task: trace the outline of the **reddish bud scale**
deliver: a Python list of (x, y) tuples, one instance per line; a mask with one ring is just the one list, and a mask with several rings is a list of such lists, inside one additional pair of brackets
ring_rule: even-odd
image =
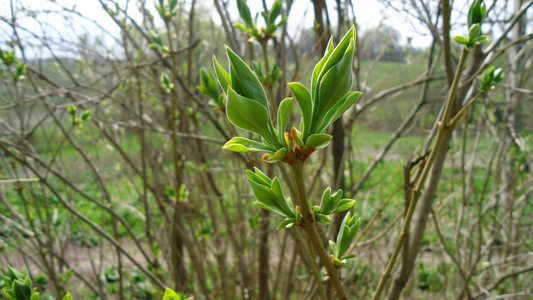
[[(306, 161), (309, 157), (316, 149), (312, 147), (305, 146), (296, 144), (291, 150), (290, 150), (282, 160), (284, 162), (290, 165), (291, 165), (295, 164), (298, 160), (302, 161)], [(293, 131), (290, 133), (285, 133), (285, 137), (287, 141), (289, 141), (291, 145), (295, 141), (294, 137), (295, 131), (293, 127)]]

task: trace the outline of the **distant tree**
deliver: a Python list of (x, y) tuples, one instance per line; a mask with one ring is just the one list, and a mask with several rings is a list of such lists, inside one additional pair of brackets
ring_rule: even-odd
[(361, 60), (372, 60), (377, 59), (385, 61), (403, 61), (409, 49), (405, 46), (401, 46), (401, 39), (402, 37), (399, 31), (389, 25), (381, 24), (364, 32), (361, 41), (362, 48), (361, 53)]

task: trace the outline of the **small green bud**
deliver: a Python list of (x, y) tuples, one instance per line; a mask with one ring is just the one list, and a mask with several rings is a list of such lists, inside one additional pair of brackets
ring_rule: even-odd
[(276, 213), (286, 218), (297, 220), (294, 206), (289, 198), (285, 197), (281, 189), (281, 186), (277, 178), (271, 179), (259, 170), (260, 169), (255, 168), (255, 172), (247, 171), (249, 183), (254, 193), (256, 200), (255, 205)]
[(161, 75), (160, 80), (162, 84), (166, 91), (170, 93), (173, 89), (174, 91), (174, 85), (171, 81), (168, 75), (164, 72), (162, 72)]
[(494, 89), (496, 83), (498, 83), (502, 81), (503, 80), (502, 76), (503, 72), (502, 68), (495, 69), (494, 65), (485, 72), (483, 77), (481, 78), (480, 83), (479, 91), (483, 92), (487, 92)]
[(76, 107), (72, 105), (70, 106), (69, 106), (67, 110), (71, 116), (75, 116), (76, 112)]
[(84, 110), (84, 111), (81, 118), (84, 122), (85, 121), (91, 120), (92, 116), (91, 118), (91, 114), (89, 110)]

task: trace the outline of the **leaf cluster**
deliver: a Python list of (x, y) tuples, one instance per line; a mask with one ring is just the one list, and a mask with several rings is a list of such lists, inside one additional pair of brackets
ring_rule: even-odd
[(8, 267), (8, 270), (2, 274), (2, 278), (3, 282), (2, 287), (2, 292), (4, 296), (8, 299), (17, 300), (36, 300), (40, 299), (40, 294), (33, 288), (32, 283), (27, 275), (15, 269)]
[(213, 106), (222, 111), (225, 111), (225, 98), (224, 94), (220, 93), (214, 72), (210, 69), (207, 73), (205, 70), (201, 70), (200, 79), (201, 85), (197, 87), (197, 90), (203, 94), (204, 94), (210, 98), (209, 104)]
[(314, 218), (319, 222), (326, 225), (330, 223), (331, 219), (329, 215), (340, 212), (348, 210), (353, 207), (356, 202), (355, 200), (346, 198), (341, 199), (343, 194), (343, 190), (339, 190), (332, 194), (329, 186), (323, 193), (321, 201), (320, 206), (313, 206), (313, 212)]
[(24, 79), (24, 75), (26, 74), (27, 70), (26, 64), (25, 64), (17, 59), (15, 55), (14, 51), (4, 51), (0, 49), (0, 60), (3, 64), (9, 68), (9, 67), (14, 66), (15, 68), (14, 73), (13, 71), (12, 77), (14, 82), (17, 82), (23, 79)]
[(249, 183), (254, 193), (256, 200), (255, 204), (260, 207), (273, 212), (285, 218), (285, 220), (279, 224), (278, 229), (281, 229), (292, 226), (294, 224), (299, 224), (301, 216), (296, 210), (292, 202), (289, 197), (285, 197), (282, 191), (278, 178), (271, 179), (259, 170), (256, 167), (253, 172), (249, 170), (247, 172)]
[(274, 64), (272, 71), (270, 73), (267, 69), (266, 71), (266, 75), (263, 71), (263, 68), (260, 62), (257, 62), (252, 64), (253, 69), (261, 83), (265, 86), (276, 86), (280, 78), (282, 77), (283, 73), (277, 64)]
[(353, 241), (359, 229), (361, 221), (355, 215), (351, 216), (350, 212), (348, 212), (342, 221), (340, 229), (335, 242), (331, 240), (329, 242), (330, 249), (332, 253), (332, 261), (337, 267), (341, 267), (345, 264), (347, 259), (350, 259), (356, 257), (355, 255), (345, 255)]
[(150, 31), (150, 36), (152, 43), (148, 44), (150, 48), (155, 50), (160, 51), (165, 55), (169, 53), (170, 51), (169, 47), (165, 45), (162, 38), (160, 34), (154, 31)]
[(481, 0), (475, 0), (471, 5), (468, 12), (468, 36), (464, 37), (460, 36), (455, 36), (454, 39), (457, 43), (462, 45), (468, 50), (472, 50), (476, 46), (488, 41), (489, 37), (485, 35), (481, 35), (481, 25), (483, 24), (486, 14), (486, 7), (485, 3)]
[(236, 137), (224, 144), (224, 149), (237, 152), (266, 152), (262, 159), (269, 163), (283, 161), (292, 165), (299, 160), (305, 161), (311, 153), (328, 145), (331, 140), (331, 136), (325, 133), (329, 126), (336, 120), (359, 99), (361, 92), (349, 92), (352, 85), (352, 78), (351, 69), (354, 53), (355, 28), (352, 27), (337, 46), (333, 48), (333, 41), (329, 42), (328, 49), (313, 71), (311, 93), (303, 84), (295, 82), (288, 84), (301, 109), (303, 115), (299, 126), (300, 130), (293, 127), (289, 133), (285, 131), (292, 109), (292, 98), (285, 99), (280, 103), (277, 114), (277, 123), (275, 128), (270, 115), (269, 103), (261, 82), (257, 76), (239, 56), (234, 53), (231, 49), (227, 48), (227, 56), (230, 64), (229, 73), (222, 68), (214, 56), (213, 62), (215, 73), (220, 86), (227, 97), (227, 116), (230, 122), (239, 127), (260, 135), (262, 139), (261, 143), (242, 137)]
[(91, 120), (91, 115), (90, 110), (84, 110), (79, 118), (76, 116), (77, 112), (77, 110), (76, 106), (72, 105), (67, 108), (67, 110), (71, 118), (71, 122), (73, 126), (81, 126), (83, 122)]
[(485, 72), (483, 77), (480, 80), (480, 84), (479, 91), (482, 92), (487, 92), (494, 89), (496, 83), (500, 83), (503, 79), (502, 74), (503, 76), (503, 69), (501, 68), (496, 69), (493, 65)]
[(170, 21), (170, 19), (176, 16), (177, 16), (177, 9), (178, 0), (159, 0), (157, 1), (159, 2), (155, 3), (155, 7), (160, 17), (166, 22)]
[(163, 296), (162, 300), (191, 300), (192, 298), (185, 296), (184, 295), (180, 293), (180, 294), (177, 293), (171, 289), (167, 288)]
[(285, 144), (283, 134), (289, 119), (292, 106), (292, 98), (287, 98), (281, 102), (278, 111), (278, 121), (275, 129), (270, 114), (269, 104), (264, 88), (256, 75), (241, 58), (230, 49), (226, 48), (230, 67), (228, 72), (222, 68), (215, 57), (213, 58), (214, 70), (220, 86), (226, 95), (227, 99), (226, 113), (229, 121), (239, 127), (259, 135), (264, 139), (260, 142), (241, 137), (236, 137), (229, 141), (224, 145), (224, 149), (237, 152), (264, 152), (268, 153), (262, 159), (268, 162), (274, 162), (282, 160), (288, 151)]
[(258, 28), (257, 21), (259, 13), (256, 14), (254, 18), (252, 18), (251, 12), (246, 0), (237, 0), (237, 6), (241, 18), (244, 22), (244, 24), (234, 23), (234, 27), (246, 32), (247, 32), (250, 37), (249, 41), (252, 42), (256, 40), (261, 43), (268, 41), (270, 39), (275, 37), (275, 31), (286, 23), (288, 18), (284, 16), (278, 23), (277, 20), (281, 14), (282, 8), (282, 0), (276, 0), (272, 5), (268, 11), (260, 12), (264, 20), (266, 28)]

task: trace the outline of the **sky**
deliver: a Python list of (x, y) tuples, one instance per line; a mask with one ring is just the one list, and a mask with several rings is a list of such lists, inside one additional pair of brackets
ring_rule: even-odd
[[(407, 39), (410, 38), (412, 45), (416, 47), (427, 47), (431, 42), (428, 31), (420, 32), (415, 32), (410, 24), (407, 24), (406, 20), (397, 12), (383, 4), (383, 1), (369, 0), (352, 0), (355, 10), (356, 20), (362, 32), (370, 28), (375, 27), (383, 23), (391, 26), (399, 30), (402, 34), (403, 38), (403, 42), (407, 42)], [(312, 4), (310, 0), (295, 0), (289, 16), (289, 26), (295, 23), (294, 29), (303, 22), (305, 28), (313, 27), (314, 13)], [(337, 18), (335, 0), (326, 0), (330, 10), (329, 15), (333, 24), (336, 24)], [(260, 11), (262, 7), (261, 1), (248, 1), (252, 11)], [(271, 0), (266, 2), (270, 4)]]
[[(98, 35), (108, 43), (113, 43), (113, 38), (119, 37), (119, 28), (104, 11), (97, 0), (13, 0), (14, 3), (18, 3), (30, 10), (38, 11), (39, 23), (27, 16), (20, 18), (19, 23), (29, 30), (20, 34), (25, 35), (31, 35), (31, 32), (46, 33), (49, 37), (62, 36), (67, 49), (70, 41), (78, 41), (78, 36), (83, 33), (87, 33), (91, 35)], [(359, 28), (362, 32), (383, 23), (397, 29), (402, 35), (401, 43), (405, 43), (409, 40), (413, 47), (426, 47), (430, 45), (431, 39), (425, 26), (410, 23), (403, 17), (404, 13), (399, 13), (383, 4), (384, 1), (370, 0), (352, 0), (355, 7), (355, 12)], [(314, 16), (311, 0), (295, 0), (289, 16), (289, 33), (296, 35), (299, 29), (312, 27)], [(68, 8), (72, 8), (79, 12), (86, 18), (90, 20), (97, 20), (97, 25), (107, 30), (111, 34), (103, 34), (101, 29), (78, 16), (74, 21), (64, 18), (60, 7), (53, 2), (59, 3)], [(213, 4), (213, 0), (197, 0), (198, 4), (211, 9), (214, 22), (221, 23)], [(0, 0), (0, 17), (10, 19), (10, 0)], [(253, 15), (262, 9), (262, 0), (247, 0)], [(10, 29), (5, 22), (0, 22), (0, 41), (6, 41), (6, 35), (12, 34)], [(230, 0), (229, 10), (234, 21), (239, 20), (236, 1)], [(330, 8), (330, 16), (332, 24), (336, 24), (335, 0), (326, 0)], [(135, 6), (136, 0), (130, 0), (129, 14), (135, 18), (139, 18), (140, 14)], [(127, 0), (116, 0), (124, 8)], [(467, 0), (455, 0), (458, 5), (464, 4)], [(153, 14), (156, 15), (153, 4), (146, 5), (153, 10)], [(274, 0), (266, 0), (269, 6)], [(153, 3), (154, 0), (145, 0), (149, 3)]]

